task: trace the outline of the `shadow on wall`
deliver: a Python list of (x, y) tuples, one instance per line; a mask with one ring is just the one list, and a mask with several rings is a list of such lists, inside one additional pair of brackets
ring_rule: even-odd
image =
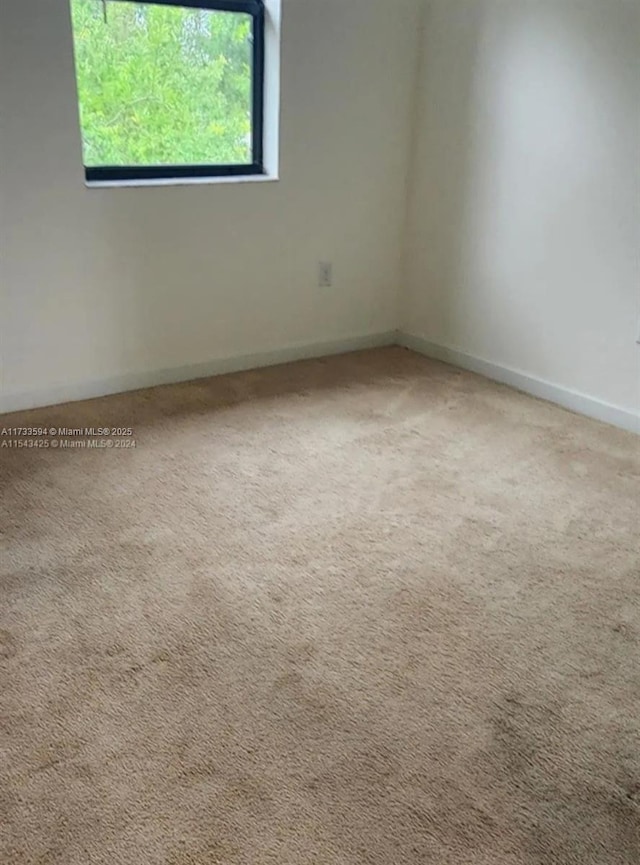
[[(632, 306), (633, 265), (631, 252), (637, 242), (637, 209), (629, 173), (637, 162), (638, 136), (631, 109), (638, 107), (633, 85), (637, 82), (637, 6), (618, 2), (610, 12), (600, 4), (465, 2), (453, 4), (435, 1), (429, 5), (423, 44), (419, 118), (410, 209), (408, 285), (404, 316), (409, 330), (428, 339), (592, 393), (596, 372), (580, 371), (580, 357), (612, 357), (610, 365), (632, 365), (620, 322)], [(567, 351), (567, 342), (573, 342), (573, 361)]]
[[(448, 287), (460, 284), (463, 269), (460, 255), (465, 246), (463, 228), (466, 222), (473, 156), (476, 144), (472, 114), (475, 97), (475, 69), (479, 50), (478, 35), (483, 14), (480, 4), (468, 5), (463, 14), (455, 15), (447, 8), (437, 3), (428, 5), (424, 23), (425, 30), (419, 72), (419, 115), (414, 155), (417, 175), (411, 190), (409, 236), (410, 263), (410, 285), (423, 288), (409, 299), (409, 306), (418, 306), (419, 317), (428, 319), (430, 334), (455, 334), (457, 316), (452, 296), (447, 303)], [(446, 51), (431, 50), (435, 42), (457, 46), (455, 59)]]

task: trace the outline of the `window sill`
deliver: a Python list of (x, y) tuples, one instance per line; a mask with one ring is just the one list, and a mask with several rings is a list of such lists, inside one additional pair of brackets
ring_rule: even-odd
[(229, 184), (274, 182), (279, 180), (279, 176), (266, 174), (264, 175), (248, 175), (224, 176), (140, 179), (118, 180), (85, 181), (85, 186), (90, 189), (109, 188), (187, 186), (212, 185)]

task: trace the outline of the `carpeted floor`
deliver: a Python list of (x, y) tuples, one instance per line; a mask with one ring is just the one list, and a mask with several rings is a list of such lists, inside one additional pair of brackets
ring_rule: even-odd
[(133, 427), (136, 449), (1, 449), (3, 543), (0, 624), (0, 862), (10, 865), (484, 865), (639, 865), (640, 853), (640, 439), (400, 349), (387, 349), (257, 371), (0, 418), (0, 426)]

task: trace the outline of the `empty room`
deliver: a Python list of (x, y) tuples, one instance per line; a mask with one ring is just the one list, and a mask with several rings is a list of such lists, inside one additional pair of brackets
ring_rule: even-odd
[(4, 865), (638, 865), (640, 861), (640, 0), (0, 0), (0, 862)]

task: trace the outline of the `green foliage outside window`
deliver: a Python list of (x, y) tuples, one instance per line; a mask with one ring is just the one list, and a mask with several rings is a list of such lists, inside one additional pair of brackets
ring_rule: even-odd
[(109, 0), (105, 9), (102, 0), (71, 0), (77, 82), (85, 166), (126, 166), (247, 164), (251, 162), (251, 88), (252, 76), (251, 15), (182, 7)]

